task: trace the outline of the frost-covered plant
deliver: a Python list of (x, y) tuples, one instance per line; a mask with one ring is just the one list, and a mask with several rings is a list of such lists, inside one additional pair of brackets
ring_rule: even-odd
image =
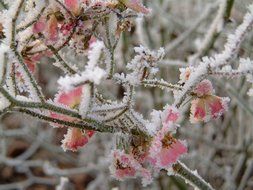
[[(179, 81), (174, 84), (159, 78), (159, 73), (163, 72), (159, 65), (178, 42), (173, 43), (157, 50), (151, 50), (143, 45), (138, 45), (134, 49), (134, 57), (124, 65), (117, 62), (117, 52), (121, 36), (130, 30), (135, 19), (142, 19), (156, 11), (148, 8), (139, 0), (47, 0), (43, 1), (29, 0), (21, 0), (9, 1), (0, 1), (4, 8), (1, 13), (1, 31), (2, 29), (0, 52), (0, 110), (2, 115), (12, 112), (19, 112), (47, 122), (52, 126), (61, 130), (68, 129), (61, 142), (64, 150), (77, 151), (89, 144), (93, 137), (102, 133), (112, 133), (114, 138), (109, 157), (111, 176), (121, 181), (131, 178), (141, 178), (143, 186), (151, 185), (160, 172), (165, 170), (171, 175), (179, 176), (198, 189), (213, 189), (211, 185), (179, 161), (189, 152), (186, 141), (180, 140), (177, 136), (178, 129), (187, 126), (180, 126), (179, 118), (192, 123), (206, 123), (224, 116), (229, 109), (229, 97), (221, 97), (215, 93), (211, 80), (211, 76), (223, 76), (228, 77), (247, 76), (248, 81), (252, 84), (252, 60), (240, 58), (238, 69), (232, 69), (232, 61), (236, 60), (238, 50), (247, 33), (251, 30), (253, 23), (253, 5), (249, 6), (248, 12), (241, 23), (233, 34), (229, 35), (223, 51), (210, 56), (201, 58), (210, 47), (221, 29), (222, 13), (230, 12), (233, 1), (220, 1), (220, 7), (219, 12), (197, 53), (189, 58), (190, 65), (180, 69)], [(174, 95), (174, 102), (170, 101), (160, 110), (149, 110), (149, 115), (138, 110), (137, 92), (144, 87), (152, 87), (172, 91)], [(45, 62), (59, 68), (62, 72), (55, 87), (59, 90), (52, 99), (45, 96), (45, 90), (37, 78), (40, 65)], [(112, 93), (116, 85), (125, 90), (121, 98), (108, 97), (108, 92)], [(190, 103), (190, 114), (184, 111)], [(64, 186), (69, 180), (65, 180), (57, 188)], [(143, 35), (137, 25), (138, 36)], [(251, 89), (248, 94), (253, 94)]]

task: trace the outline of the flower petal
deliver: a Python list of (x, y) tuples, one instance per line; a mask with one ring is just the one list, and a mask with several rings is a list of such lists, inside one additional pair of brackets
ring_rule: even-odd
[(79, 4), (78, 0), (65, 0), (65, 4), (68, 9), (76, 15), (78, 15), (79, 11)]
[(210, 111), (211, 117), (215, 119), (216, 118), (220, 117), (225, 111), (227, 111), (228, 104), (229, 100), (229, 98), (223, 98), (216, 96), (210, 96), (209, 98), (208, 96), (207, 103), (208, 104)]
[(206, 80), (204, 80), (197, 84), (197, 85), (194, 90), (194, 92), (198, 95), (196, 96), (201, 97), (207, 95), (211, 95), (213, 92), (213, 88), (212, 83), (208, 80), (204, 79)]
[(175, 140), (175, 142), (170, 146), (172, 147), (167, 148), (163, 148), (161, 152), (157, 155), (159, 160), (158, 164), (160, 168), (164, 168), (164, 169), (169, 167), (177, 161), (181, 155), (187, 153), (187, 149), (185, 145), (180, 141), (179, 140)]
[(50, 16), (50, 17), (47, 24), (48, 24), (47, 27), (47, 33), (49, 34), (47, 34), (50, 41), (54, 42), (57, 41), (58, 37), (58, 22), (55, 16), (53, 14), (51, 15)]
[(206, 105), (205, 99), (198, 98), (194, 100), (192, 100), (191, 105), (191, 114), (190, 119), (191, 123), (196, 123), (201, 121), (205, 121), (207, 120), (208, 112)]
[(56, 97), (54, 101), (58, 103), (60, 103), (67, 106), (71, 108), (74, 108), (75, 106), (80, 104), (80, 102), (82, 94), (82, 86), (79, 86), (68, 92), (60, 92)]
[(152, 162), (149, 163), (153, 164), (156, 167), (160, 169), (165, 169), (169, 167), (177, 161), (181, 155), (186, 154), (187, 150), (186, 146), (180, 141), (171, 136), (170, 131), (169, 131), (171, 127), (167, 126), (163, 126), (163, 127), (152, 140), (149, 152), (150, 153), (150, 157)]
[(113, 177), (119, 180), (124, 180), (122, 179), (136, 177), (137, 171), (141, 166), (140, 165), (133, 157), (127, 154), (126, 154), (122, 151), (118, 150), (114, 150), (112, 154), (113, 157), (112, 164), (110, 167), (110, 170)]
[(77, 151), (78, 148), (83, 146), (88, 143), (89, 138), (85, 135), (83, 133), (81, 129), (73, 128), (68, 128), (67, 135), (66, 133), (62, 142), (62, 146), (65, 151), (68, 150)]
[(46, 27), (46, 22), (45, 18), (41, 18), (40, 20), (36, 22), (33, 26), (33, 32), (35, 33), (39, 33), (43, 31), (44, 31), (44, 30)]
[(170, 122), (176, 122), (178, 119), (180, 114), (178, 109), (174, 106), (166, 106), (163, 113), (163, 119), (165, 124), (168, 124)]

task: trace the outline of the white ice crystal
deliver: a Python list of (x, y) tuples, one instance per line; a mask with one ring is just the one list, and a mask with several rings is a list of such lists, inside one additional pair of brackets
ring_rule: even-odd
[(154, 74), (158, 72), (158, 67), (157, 69), (158, 63), (162, 58), (163, 58), (165, 53), (163, 48), (160, 48), (160, 49), (156, 51), (152, 51), (147, 48), (146, 48), (142, 46), (138, 46), (140, 47), (135, 47), (134, 49), (137, 55), (132, 59), (130, 63), (127, 64), (127, 69), (128, 69), (132, 71), (130, 74), (126, 75), (126, 82), (127, 80), (130, 84), (135, 85), (139, 84), (141, 79), (142, 79), (144, 71), (144, 69), (148, 69), (151, 74)]
[(238, 66), (238, 71), (243, 72), (252, 72), (253, 70), (253, 60), (252, 62), (249, 58), (245, 59), (241, 58), (240, 61), (239, 68)]
[(92, 94), (91, 89), (92, 88), (90, 84), (85, 84), (84, 86), (83, 84), (82, 91), (81, 101), (79, 107), (79, 112), (82, 117), (85, 118), (87, 113), (89, 110), (91, 103), (91, 98)]
[(4, 45), (6, 44), (1, 44), (0, 47), (0, 83), (3, 79), (4, 71), (5, 68), (3, 68), (7, 65), (4, 64), (5, 59), (5, 55), (9, 49), (8, 46)]
[(249, 90), (247, 94), (250, 96), (253, 96), (253, 88), (252, 88), (250, 89)]
[(10, 104), (9, 100), (2, 95), (0, 93), (0, 111), (2, 111), (10, 105)]
[(67, 187), (69, 182), (68, 178), (64, 177), (62, 177), (61, 176), (59, 185), (57, 185), (56, 190), (66, 190), (70, 188)]
[(58, 84), (59, 84), (61, 89), (65, 91), (68, 91), (72, 89), (76, 86), (89, 82), (96, 84), (100, 84), (101, 80), (105, 77), (106, 73), (105, 70), (104, 70), (97, 66), (99, 61), (100, 56), (104, 47), (104, 46), (103, 42), (99, 41), (97, 41), (92, 44), (88, 54), (88, 58), (89, 60), (86, 66), (84, 71), (71, 76), (67, 75), (63, 77), (62, 77), (58, 80)]
[(82, 84), (89, 82), (96, 84), (100, 84), (101, 80), (105, 77), (106, 73), (104, 70), (98, 67), (96, 67), (92, 70), (87, 69), (80, 74), (76, 74), (72, 76), (68, 76), (68, 75), (59, 78), (58, 83), (59, 84), (61, 89), (65, 91), (69, 91), (73, 89), (75, 87)]
[(156, 132), (160, 129), (162, 121), (161, 120), (161, 114), (162, 112), (157, 110), (153, 110), (150, 115), (151, 117), (151, 122), (149, 123), (145, 126), (147, 131), (150, 135), (152, 135), (156, 134)]
[(99, 59), (101, 55), (102, 51), (104, 48), (104, 43), (101, 41), (96, 41), (91, 44), (90, 49), (88, 53), (88, 58), (89, 60), (87, 64), (86, 69), (94, 69), (98, 64)]

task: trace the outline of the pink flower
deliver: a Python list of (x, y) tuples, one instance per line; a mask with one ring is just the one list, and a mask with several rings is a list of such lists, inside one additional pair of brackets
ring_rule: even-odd
[[(89, 138), (93, 137), (94, 131), (77, 129), (78, 128), (69, 128), (66, 135), (64, 137), (62, 146), (65, 150), (70, 149), (68, 150), (76, 151), (78, 147), (81, 147), (88, 143)], [(80, 86), (68, 92), (59, 92), (54, 101), (70, 108), (75, 108), (79, 106), (81, 100), (82, 92), (83, 94), (82, 86)], [(52, 112), (50, 117), (62, 120), (71, 122), (75, 122), (77, 120), (73, 118), (72, 117)], [(56, 124), (52, 124), (53, 126), (60, 127), (64, 127), (64, 126)]]
[[(167, 169), (179, 159), (181, 155), (186, 154), (187, 150), (186, 146), (181, 141), (176, 139), (172, 137), (170, 129), (173, 127), (166, 125), (165, 124), (162, 128), (156, 135), (152, 140), (150, 150), (149, 149), (150, 157), (153, 159), (152, 164), (156, 167), (162, 169)], [(172, 125), (172, 124), (173, 123), (169, 124)]]
[(40, 20), (36, 22), (33, 26), (33, 32), (36, 33), (40, 33), (45, 30), (46, 26), (46, 20), (43, 16), (41, 19), (40, 17)]
[(119, 150), (114, 150), (112, 153), (112, 164), (110, 167), (110, 169), (112, 176), (118, 180), (123, 180), (127, 178), (131, 178), (142, 177), (143, 186), (148, 184), (152, 181), (152, 177), (150, 171), (144, 168), (143, 167), (131, 154), (127, 154), (123, 151)]
[(198, 84), (195, 88), (193, 92), (196, 94), (197, 98), (191, 101), (191, 114), (190, 119), (192, 123), (200, 122), (201, 121), (207, 122), (211, 119), (213, 119), (217, 118), (223, 114), (227, 110), (229, 99), (229, 98), (214, 96), (216, 95), (212, 95), (213, 91), (214, 91), (211, 82), (208, 80), (204, 80)]
[(164, 124), (168, 124), (170, 122), (176, 122), (178, 119), (180, 115), (179, 110), (174, 106), (166, 106), (163, 112), (163, 122)]
[(143, 5), (142, 4), (140, 1), (141, 0), (120, 0), (120, 2), (121, 2), (127, 7), (137, 12), (144, 13), (142, 14), (146, 14), (150, 13), (150, 9), (147, 8)]
[(65, 4), (67, 8), (77, 16), (79, 14), (80, 10), (80, 8), (78, 0), (65, 0)]
[(58, 23), (57, 19), (54, 14), (51, 14), (47, 23), (47, 31), (48, 39), (53, 42), (57, 41), (58, 37)]
[(55, 15), (52, 13), (53, 14), (49, 14), (48, 17), (49, 18), (47, 21), (45, 17), (43, 17), (33, 25), (33, 33), (37, 34), (39, 33), (43, 33), (47, 41), (53, 43), (51, 42), (56, 42), (58, 39), (58, 21)]
[(141, 166), (140, 165), (133, 157), (129, 155), (124, 153), (124, 152), (119, 150), (115, 150), (113, 153), (113, 162), (110, 168), (111, 174), (112, 172), (113, 177), (119, 180), (122, 180), (126, 178), (135, 177), (137, 172)]
[(57, 102), (63, 105), (65, 105), (71, 108), (74, 108), (80, 104), (82, 92), (82, 86), (79, 86), (68, 92), (62, 92), (58, 93), (58, 94), (55, 98), (55, 102)]
[(202, 121), (207, 122), (211, 119), (214, 119), (220, 117), (226, 111), (228, 106), (229, 98), (215, 96), (213, 95), (209, 95), (204, 98), (198, 98), (194, 99), (191, 103), (191, 117), (190, 119), (192, 123), (194, 123)]
[(64, 36), (65, 34), (65, 36), (70, 34), (74, 27), (75, 26), (73, 22), (69, 22), (71, 23), (66, 23), (62, 24), (61, 29), (60, 27), (60, 31), (61, 31)]
[(213, 92), (213, 88), (212, 83), (208, 80), (206, 79), (202, 81), (195, 87), (194, 92), (194, 94), (195, 92), (197, 96), (200, 97), (207, 95), (211, 95)]
[(68, 128), (67, 134), (64, 135), (64, 139), (62, 141), (62, 146), (64, 150), (68, 150), (77, 151), (78, 147), (81, 147), (88, 143), (89, 139), (93, 134), (95, 132), (91, 131), (87, 131), (76, 128)]

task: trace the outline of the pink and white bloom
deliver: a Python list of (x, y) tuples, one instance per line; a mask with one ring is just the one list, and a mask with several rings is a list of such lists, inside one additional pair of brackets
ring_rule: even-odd
[(210, 81), (208, 80), (203, 80), (196, 86), (193, 92), (196, 94), (197, 98), (193, 99), (191, 103), (191, 112), (190, 121), (193, 123), (200, 122), (202, 121), (207, 122), (211, 119), (215, 119), (221, 116), (226, 111), (227, 111), (228, 106), (229, 98), (225, 97), (220, 97), (213, 95), (214, 90)]
[(65, 150), (77, 151), (78, 148), (83, 146), (88, 143), (90, 137), (92, 137), (94, 133), (94, 131), (87, 131), (76, 128), (68, 128), (67, 134), (64, 135), (64, 139), (62, 141), (62, 148)]
[(110, 171), (113, 177), (117, 179), (117, 180), (121, 180), (121, 181), (125, 179), (130, 178), (142, 177), (142, 181), (143, 185), (147, 185), (148, 184), (152, 181), (152, 177), (150, 171), (142, 166), (131, 154), (126, 154), (124, 151), (120, 150), (114, 150), (112, 153), (112, 164), (110, 167)]
[(124, 153), (124, 151), (116, 150), (112, 153), (113, 158), (113, 162), (110, 168), (111, 173), (115, 179), (122, 180), (126, 178), (136, 177), (137, 172), (141, 167), (139, 163), (131, 156), (127, 154)]
[[(154, 136), (149, 150), (150, 156), (153, 160), (152, 164), (156, 167), (160, 169), (167, 169), (173, 165), (183, 154), (187, 153), (187, 148), (183, 142), (174, 138), (171, 134), (171, 128), (174, 128), (168, 125), (164, 125), (160, 131)], [(169, 124), (172, 125), (172, 124), (173, 123)]]
[(80, 104), (82, 93), (82, 86), (78, 86), (80, 87), (77, 87), (67, 92), (61, 91), (63, 92), (58, 93), (55, 98), (54, 101), (63, 105), (65, 105), (71, 108), (75, 108)]
[(164, 124), (168, 124), (170, 122), (176, 122), (178, 119), (180, 115), (180, 113), (178, 109), (174, 106), (169, 105), (165, 107), (162, 115), (163, 121)]
[(208, 80), (206, 79), (202, 81), (198, 84), (197, 85), (193, 91), (198, 97), (202, 97), (207, 95), (211, 95), (212, 94), (214, 90), (213, 89), (212, 83)]
[[(76, 151), (78, 148), (83, 146), (88, 143), (89, 139), (93, 136), (94, 132), (94, 131), (78, 129), (79, 128), (68, 128), (67, 134), (64, 135), (64, 139), (62, 141), (62, 146), (64, 150), (69, 150)], [(78, 107), (80, 103), (82, 95), (82, 93), (84, 93), (82, 86), (79, 86), (68, 92), (62, 92), (58, 93), (54, 101), (57, 103), (61, 104), (70, 108), (74, 109)], [(51, 113), (51, 117), (62, 120), (71, 122), (75, 122), (76, 120), (75, 118), (56, 113)], [(53, 126), (59, 127), (63, 127), (65, 126), (59, 125), (52, 124), (54, 125)]]
[(64, 3), (65, 1), (65, 5), (70, 11), (74, 13), (74, 15), (78, 15), (80, 10), (79, 1), (77, 0), (65, 0)]
[(194, 99), (191, 103), (191, 115), (190, 119), (192, 123), (200, 122), (202, 121), (207, 122), (211, 119), (215, 119), (221, 116), (226, 110), (227, 112), (228, 106), (229, 98), (225, 97), (220, 97), (212, 95), (209, 95), (204, 98), (198, 98)]
[(45, 17), (41, 17), (33, 26), (33, 33), (39, 33), (43, 32), (46, 28), (46, 21)]
[(50, 41), (55, 42), (58, 40), (58, 22), (56, 17), (53, 13), (51, 16), (50, 14), (49, 20), (47, 22), (47, 26), (46, 31), (47, 29), (47, 35)]
[(52, 43), (57, 41), (58, 39), (58, 21), (55, 15), (53, 13), (49, 15), (47, 20), (45, 17), (41, 17), (33, 26), (33, 33), (35, 34), (42, 33), (45, 37), (47, 41), (47, 43)]
[(90, 4), (90, 0), (64, 0), (65, 5), (68, 10), (69, 10), (76, 16), (80, 15), (82, 6), (82, 4), (84, 5), (88, 5)]

